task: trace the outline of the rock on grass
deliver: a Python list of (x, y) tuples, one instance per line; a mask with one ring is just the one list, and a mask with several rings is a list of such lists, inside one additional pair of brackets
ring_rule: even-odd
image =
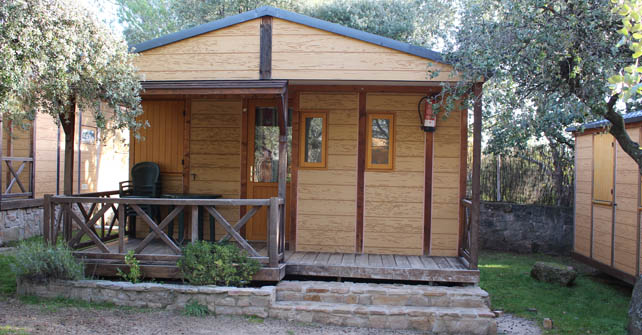
[(572, 284), (575, 279), (577, 275), (577, 271), (573, 267), (555, 263), (549, 262), (536, 262), (531, 271), (531, 276), (539, 281), (553, 283), (558, 283), (563, 286), (568, 286)]

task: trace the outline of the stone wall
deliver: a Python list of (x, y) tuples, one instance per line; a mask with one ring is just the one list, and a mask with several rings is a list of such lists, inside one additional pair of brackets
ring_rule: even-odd
[(18, 282), (17, 294), (22, 295), (33, 295), (46, 298), (55, 298), (59, 297), (82, 300), (90, 302), (107, 302), (122, 306), (173, 309), (183, 309), (188, 302), (195, 301), (208, 307), (210, 311), (217, 314), (246, 315), (268, 318), (269, 309), (275, 299), (275, 286), (268, 286), (257, 288), (246, 288), (207, 286), (197, 286), (148, 283), (134, 284), (127, 282), (100, 281), (92, 280), (68, 281), (54, 281), (46, 283), (36, 283), (22, 280)]
[(24, 208), (4, 210), (0, 211), (0, 247), (8, 242), (21, 240), (42, 234), (43, 210), (43, 207), (31, 207), (29, 208)]
[(525, 205), (506, 203), (483, 202), (481, 206), (480, 243), (482, 249), (528, 253), (536, 252), (556, 254), (569, 254), (572, 248), (573, 236), (573, 208), (532, 205)]

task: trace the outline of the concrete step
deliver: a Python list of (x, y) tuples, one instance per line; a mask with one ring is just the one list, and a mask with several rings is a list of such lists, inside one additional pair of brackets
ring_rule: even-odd
[(303, 281), (281, 281), (276, 288), (276, 301), (306, 301), (330, 303), (352, 304), (368, 306), (373, 305), (420, 307), (483, 308), (489, 308), (490, 304), (488, 293), (478, 287), (457, 287), (414, 285), (381, 284), (338, 282)]
[(311, 322), (344, 326), (397, 329), (411, 329), (429, 332), (433, 334), (471, 334), (478, 335), (496, 334), (497, 328), (494, 315), (487, 307), (477, 308), (429, 307), (395, 306), (373, 305), (368, 306), (356, 304), (332, 303), (304, 301), (276, 301), (268, 313), (270, 317), (292, 321)]

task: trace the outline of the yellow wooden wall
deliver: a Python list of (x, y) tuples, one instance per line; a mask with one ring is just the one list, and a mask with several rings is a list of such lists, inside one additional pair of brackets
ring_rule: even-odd
[[(451, 71), (449, 66), (433, 62), (423, 58), (380, 46), (281, 19), (274, 18), (273, 23), (272, 78), (277, 79), (377, 80), (408, 80), (427, 81), (456, 80), (450, 77)], [(440, 75), (436, 78), (430, 79), (425, 75), (430, 63), (432, 69), (441, 69)]]
[(591, 231), (592, 189), (592, 180), (593, 176), (592, 167), (593, 162), (592, 135), (576, 136), (575, 148), (576, 170), (575, 208), (574, 252), (590, 258), (591, 242)]
[[(36, 156), (36, 172), (35, 176), (36, 188), (36, 197), (39, 198), (46, 194), (56, 194), (56, 187), (57, 155), (58, 145), (57, 141), (58, 135), (58, 128), (54, 121), (52, 116), (43, 114), (39, 114), (36, 119), (36, 132), (37, 138), (35, 158)], [(65, 153), (61, 151), (61, 158)], [(61, 141), (64, 139), (61, 133)]]
[(242, 23), (142, 52), (135, 60), (135, 64), (146, 80), (201, 80), (258, 79), (259, 75), (260, 19), (257, 19)]
[(462, 129), (462, 114), (459, 110), (451, 112), (445, 120), (441, 117), (437, 117), (436, 129), (434, 135), (433, 145), (432, 210), (431, 241), (430, 254), (434, 256), (458, 256), (460, 203), (464, 195), (460, 193), (460, 181), (466, 176), (461, 176), (461, 132), (468, 129)]
[(417, 255), (423, 254), (424, 200), (424, 168), (425, 134), (418, 126), (417, 104), (423, 95), (387, 94), (368, 94), (366, 101), (366, 113), (381, 112), (392, 112), (394, 116), (394, 133), (395, 137), (394, 164), (393, 170), (379, 171), (365, 170), (364, 212), (364, 252), (371, 253)]
[[(222, 194), (224, 198), (240, 198), (241, 148), (242, 100), (239, 98), (227, 100), (193, 100), (191, 106), (190, 165), (190, 193), (209, 193)], [(235, 206), (228, 207), (220, 206), (217, 208), (225, 218), (233, 224), (239, 219), (239, 207)], [(209, 239), (210, 234), (208, 214), (204, 218), (204, 239)], [(224, 232), (221, 226), (216, 224), (216, 234), (219, 238)]]
[[(638, 193), (639, 189), (638, 184), (640, 176), (637, 164), (627, 153), (622, 150), (621, 146), (617, 145), (616, 154), (616, 179), (615, 196), (617, 204), (615, 208), (614, 267), (627, 273), (635, 275), (636, 271), (637, 262), (636, 258), (638, 206)], [(632, 128), (627, 130), (631, 138), (635, 140), (639, 139), (640, 135), (640, 128)]]
[(356, 235), (356, 205), (358, 126), (358, 95), (354, 93), (300, 93), (299, 111), (328, 111), (328, 142), (327, 169), (298, 169), (297, 230), (296, 249), (302, 251), (354, 252)]

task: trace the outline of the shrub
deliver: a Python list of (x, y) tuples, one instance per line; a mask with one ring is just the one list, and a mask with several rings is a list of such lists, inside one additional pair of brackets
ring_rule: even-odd
[(84, 278), (84, 267), (72, 254), (71, 250), (61, 242), (54, 246), (50, 246), (38, 241), (27, 241), (20, 244), (14, 255), (15, 261), (12, 267), (18, 279), (26, 279), (34, 281), (45, 281), (53, 279), (72, 280), (76, 280)]
[(244, 286), (251, 280), (253, 276), (260, 268), (259, 262), (248, 257), (246, 252), (231, 244), (216, 244), (203, 241), (198, 241), (188, 245), (183, 250), (183, 254), (178, 262), (178, 266), (183, 274), (183, 278), (193, 285), (209, 285)]
[(125, 256), (125, 262), (129, 267), (129, 273), (124, 273), (121, 269), (117, 269), (117, 272), (120, 277), (135, 284), (141, 281), (142, 274), (140, 268), (139, 261), (135, 258), (134, 254), (134, 250), (130, 250)]
[(187, 316), (203, 317), (209, 315), (210, 313), (208, 307), (205, 305), (201, 304), (197, 301), (190, 300), (185, 306), (184, 311), (183, 309), (183, 314)]

